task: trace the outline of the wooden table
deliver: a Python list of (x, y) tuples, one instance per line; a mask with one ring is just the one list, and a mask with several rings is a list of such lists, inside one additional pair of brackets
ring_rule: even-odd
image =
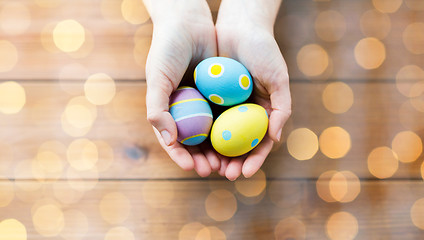
[[(424, 235), (424, 203), (422, 143), (424, 124), (423, 71), (424, 18), (422, 1), (409, 0), (339, 1), (285, 0), (276, 21), (275, 34), (289, 67), (294, 113), (284, 128), (282, 145), (271, 153), (260, 171), (252, 178), (231, 182), (215, 174), (202, 179), (193, 172), (184, 172), (173, 163), (159, 145), (146, 118), (145, 96), (146, 88), (144, 68), (152, 33), (152, 23), (140, 1), (132, 0), (56, 0), (0, 0), (0, 239), (59, 239), (66, 240), (89, 239), (197, 239), (422, 239)], [(104, 94), (92, 95), (83, 90), (95, 86), (86, 82), (100, 76), (104, 81)], [(220, 1), (209, 1), (215, 17)]]

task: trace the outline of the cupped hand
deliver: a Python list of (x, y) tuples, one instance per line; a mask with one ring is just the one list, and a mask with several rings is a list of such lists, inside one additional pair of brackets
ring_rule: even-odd
[[(226, 170), (225, 174), (228, 179), (234, 180), (242, 174), (246, 177), (250, 177), (256, 173), (262, 165), (272, 148), (274, 142), (279, 142), (281, 137), (282, 128), (284, 124), (288, 119), (291, 113), (291, 100), (289, 88), (289, 79), (286, 64), (273, 35), (273, 24), (275, 19), (263, 20), (267, 18), (258, 15), (267, 13), (262, 12), (257, 15), (253, 14), (249, 14), (249, 7), (256, 8), (253, 6), (245, 6), (250, 4), (243, 3), (237, 6), (236, 0), (230, 1), (223, 1), (220, 9), (216, 26), (218, 49), (218, 54), (238, 60), (248, 69), (252, 76), (254, 82), (253, 101), (262, 106), (267, 110), (269, 116), (269, 125), (267, 134), (259, 145), (249, 153), (241, 157), (235, 158), (230, 161)], [(258, 9), (262, 9), (260, 5)]]
[(200, 176), (208, 176), (212, 170), (224, 175), (229, 158), (222, 157), (214, 151), (209, 143), (204, 143), (198, 146), (187, 147), (177, 142), (177, 130), (175, 122), (169, 112), (169, 96), (176, 90), (188, 68), (205, 58), (216, 56), (217, 52), (215, 28), (209, 8), (206, 1), (192, 0), (177, 1), (157, 0), (146, 3), (154, 24), (153, 38), (146, 65), (147, 96), (146, 94), (147, 117), (152, 126), (161, 145), (171, 158), (184, 170), (190, 170), (194, 168)]

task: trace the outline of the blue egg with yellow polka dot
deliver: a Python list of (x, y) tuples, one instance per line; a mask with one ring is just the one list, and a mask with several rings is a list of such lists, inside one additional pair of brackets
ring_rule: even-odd
[(252, 77), (246, 68), (239, 62), (233, 59), (224, 57), (211, 57), (200, 62), (194, 70), (194, 80), (197, 87), (204, 97), (216, 104), (224, 106), (231, 106), (242, 103), (248, 99), (252, 92), (253, 88)]

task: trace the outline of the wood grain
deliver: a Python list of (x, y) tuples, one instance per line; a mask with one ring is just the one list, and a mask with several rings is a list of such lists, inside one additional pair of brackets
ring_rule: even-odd
[[(205, 226), (215, 226), (225, 233), (227, 239), (274, 239), (275, 228), (280, 221), (287, 218), (298, 219), (304, 227), (306, 239), (326, 239), (326, 222), (331, 215), (340, 211), (348, 212), (354, 216), (359, 226), (356, 239), (394, 239), (401, 235), (403, 239), (421, 239), (424, 233), (412, 224), (409, 211), (415, 201), (424, 196), (424, 191), (421, 183), (413, 181), (366, 181), (361, 183), (361, 192), (356, 200), (347, 204), (327, 203), (317, 197), (314, 181), (268, 181), (268, 187), (261, 200), (255, 204), (247, 204), (248, 200), (237, 192), (232, 182), (222, 181), (183, 181), (143, 181), (99, 182), (92, 191), (85, 192), (78, 202), (71, 204), (64, 204), (54, 197), (54, 192), (68, 191), (70, 197), (74, 190), (65, 182), (51, 182), (42, 184), (36, 195), (21, 189), (34, 187), (38, 182), (30, 182), (0, 183), (3, 188), (11, 183), (16, 195), (14, 200), (0, 212), (0, 219), (14, 218), (22, 222), (28, 231), (28, 239), (43, 239), (31, 218), (39, 207), (52, 203), (64, 212), (77, 211), (87, 220), (81, 223), (80, 228), (69, 231), (69, 227), (81, 218), (65, 218), (64, 229), (61, 234), (64, 239), (103, 239), (107, 231), (113, 227), (124, 226), (132, 232), (136, 239), (177, 239), (183, 226), (189, 223), (197, 222)], [(204, 203), (211, 192), (223, 188), (237, 198), (237, 210), (232, 218), (226, 221), (216, 221), (209, 216)], [(295, 224), (285, 229), (280, 229), (278, 239), (302, 239), (302, 228)], [(269, 191), (270, 186), (278, 186), (279, 190), (278, 198)], [(108, 215), (121, 220), (114, 224), (108, 223)], [(193, 240), (200, 229), (190, 231)], [(152, 199), (162, 203), (162, 205), (152, 205)], [(274, 203), (271, 198), (280, 200), (279, 206)], [(23, 201), (21, 196), (31, 196)], [(220, 208), (226, 210), (225, 202)], [(340, 229), (346, 228), (341, 222)], [(54, 218), (47, 221), (53, 224)]]
[[(293, 113), (284, 130), (283, 143), (278, 151), (271, 153), (263, 167), (268, 178), (296, 179), (301, 178), (316, 178), (326, 170), (351, 170), (361, 178), (373, 178), (367, 167), (367, 157), (374, 148), (382, 146), (391, 147), (392, 140), (397, 133), (409, 129), (414, 131), (422, 138), (424, 126), (421, 120), (422, 113), (410, 108), (400, 111), (403, 104), (409, 104), (409, 100), (398, 92), (394, 83), (362, 82), (348, 83), (354, 94), (354, 103), (350, 110), (342, 114), (334, 114), (325, 109), (321, 100), (322, 91), (328, 83), (292, 82), (291, 87), (293, 99)], [(70, 99), (83, 93), (83, 83), (37, 83), (21, 82), (27, 94), (27, 103), (22, 111), (14, 115), (2, 115), (0, 122), (3, 128), (0, 140), (4, 149), (9, 149), (10, 154), (3, 154), (4, 161), (11, 164), (5, 166), (14, 167), (22, 161), (34, 159), (40, 146), (47, 141), (54, 140), (63, 144), (65, 149), (58, 152), (64, 164), (64, 170), (68, 165), (66, 149), (71, 142), (79, 138), (86, 138), (93, 141), (100, 140), (106, 142), (113, 150), (114, 154), (112, 164), (99, 174), (101, 178), (133, 178), (138, 179), (196, 177), (195, 173), (182, 171), (173, 163), (159, 145), (146, 118), (145, 99), (146, 86), (144, 82), (117, 82), (117, 94), (112, 102), (104, 106), (97, 107), (97, 117), (88, 133), (80, 137), (73, 137), (64, 132), (61, 122), (61, 117)], [(298, 161), (288, 153), (285, 141), (292, 130), (299, 128), (308, 128), (318, 136), (326, 129), (337, 125), (349, 133), (352, 147), (342, 159), (330, 159), (319, 150), (311, 160)], [(393, 178), (421, 178), (420, 166), (422, 161), (420, 157), (417, 161), (410, 163), (401, 163)], [(15, 176), (8, 168), (4, 167), (1, 174), (11, 178), (33, 178), (32, 174)], [(102, 164), (106, 156), (102, 154), (109, 148), (101, 149), (98, 164)], [(70, 95), (62, 89), (72, 92), (77, 95)], [(406, 122), (400, 120), (406, 118)]]

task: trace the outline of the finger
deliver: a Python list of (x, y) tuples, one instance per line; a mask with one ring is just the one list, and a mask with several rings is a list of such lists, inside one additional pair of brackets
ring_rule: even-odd
[(209, 144), (205, 143), (204, 143), (200, 145), (201, 149), (203, 152), (208, 161), (212, 171), (216, 171), (220, 169), (221, 166), (221, 162), (217, 155), (217, 153), (211, 148)]
[(202, 177), (206, 177), (210, 175), (211, 173), (211, 168), (209, 163), (207, 159), (203, 153), (200, 150), (198, 146), (188, 146), (187, 149), (188, 151), (191, 155), (194, 161), (194, 168), (198, 175)]
[(231, 181), (234, 181), (241, 175), (243, 162), (245, 158), (245, 156), (240, 156), (242, 157), (239, 157), (231, 159), (229, 163), (225, 172), (225, 176)]
[(268, 133), (272, 140), (279, 142), (281, 138), (282, 129), (285, 123), (291, 115), (291, 99), (289, 87), (288, 76), (287, 74), (281, 74), (279, 78), (282, 78), (272, 83), (278, 85), (273, 87), (270, 92), (270, 97), (272, 110), (270, 114), (269, 123)]
[(169, 146), (167, 146), (164, 142), (157, 129), (153, 128), (156, 135), (162, 147), (167, 153), (174, 162), (185, 171), (189, 171), (193, 169), (194, 167), (194, 161), (192, 157), (189, 153), (184, 147), (183, 145), (177, 142)]
[(218, 155), (218, 156), (221, 162), (220, 169), (218, 170), (218, 174), (222, 176), (225, 176), (225, 173), (229, 163), (230, 159), (227, 157), (223, 156), (219, 154)]
[(266, 136), (256, 148), (252, 150), (244, 162), (242, 168), (242, 172), (245, 177), (248, 178), (254, 175), (260, 168), (273, 147), (273, 140), (267, 136)]

